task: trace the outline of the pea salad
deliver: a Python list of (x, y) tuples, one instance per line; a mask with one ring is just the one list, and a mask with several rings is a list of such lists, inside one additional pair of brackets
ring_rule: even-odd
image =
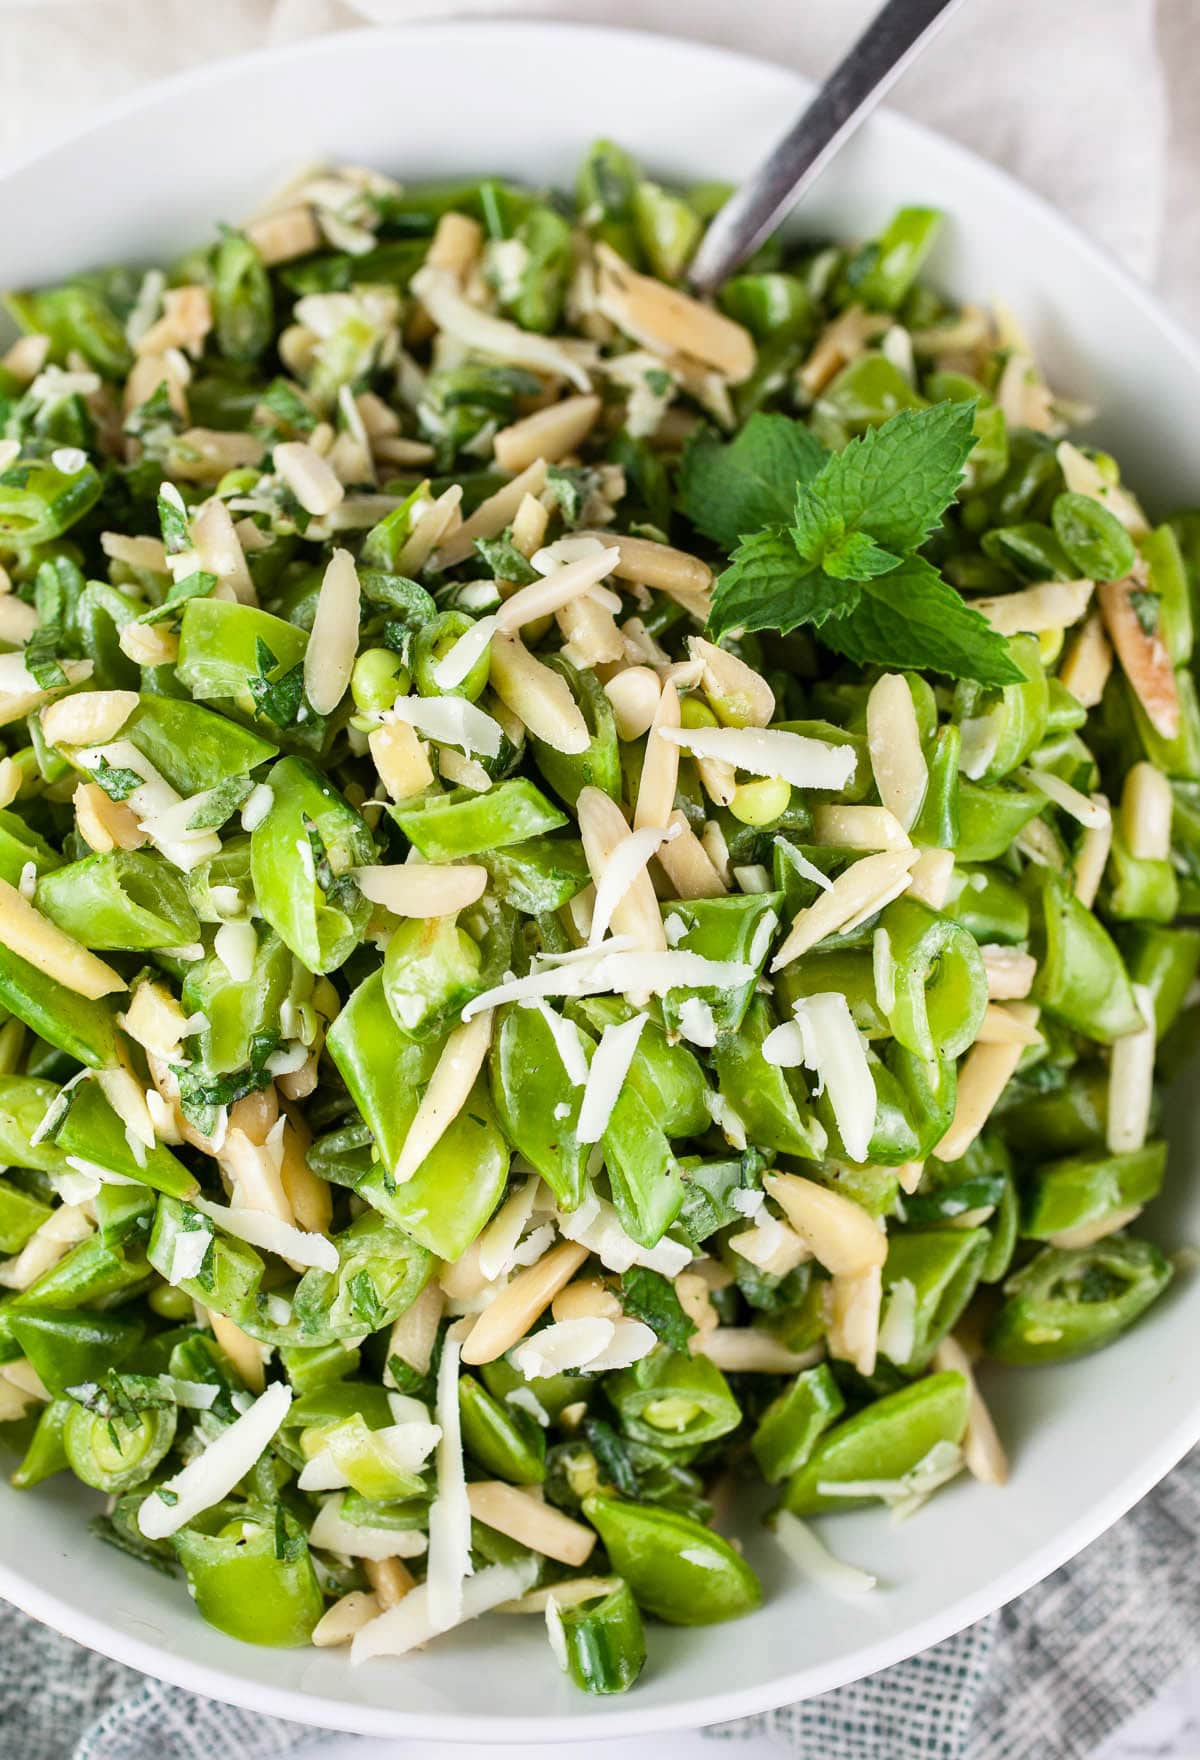
[(901, 1520), (961, 1473), (998, 1486), (1009, 1466), (985, 1399), (997, 1376), (1106, 1347), (1165, 1292), (1173, 1264), (1138, 1224), (1165, 1177), (1160, 1091), (1194, 1036), (1200, 905), (1200, 712), (1191, 660), (1200, 512), (1152, 521), (1078, 407), (1048, 385), (1014, 314), (950, 303), (919, 278), (942, 216), (909, 207), (862, 247), (774, 239), (708, 303), (687, 292), (687, 263), (724, 189), (668, 190), (606, 141), (589, 150), (570, 198), (499, 181), (412, 188), (358, 167), (314, 172), (168, 269), (105, 269), (7, 300), (22, 334), (0, 361), (0, 1418), (15, 1496), (66, 1473), (95, 1491), (92, 1531), (145, 1566), (182, 1577), (202, 1619), (250, 1644), (348, 1646), (351, 1661), (398, 1656), (487, 1611), (545, 1620), (549, 1659), (589, 1693), (626, 1691), (653, 1657), (655, 1621), (696, 1626), (752, 1613), (763, 1591), (735, 1536), (771, 1486), (769, 1529), (816, 1594), (869, 1591), (872, 1577), (837, 1558), (837, 1512), (882, 1503)]

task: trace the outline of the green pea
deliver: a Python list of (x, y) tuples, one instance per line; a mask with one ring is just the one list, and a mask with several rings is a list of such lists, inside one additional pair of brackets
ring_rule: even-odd
[(1079, 576), (1101, 581), (1124, 579), (1134, 566), (1137, 553), (1131, 536), (1115, 515), (1093, 498), (1076, 492), (1064, 492), (1055, 498), (1051, 515), (1055, 534)]
[(783, 780), (769, 778), (741, 784), (735, 790), (729, 804), (729, 810), (740, 823), (758, 828), (773, 824), (787, 810), (791, 797), (791, 786)]
[(351, 679), (351, 689), (355, 705), (363, 712), (389, 709), (398, 696), (406, 694), (410, 683), (410, 676), (399, 655), (387, 648), (371, 648), (361, 654), (355, 662)]
[(614, 1500), (594, 1493), (583, 1500), (584, 1514), (599, 1533), (613, 1565), (642, 1608), (669, 1623), (688, 1626), (715, 1623), (751, 1612), (762, 1604), (762, 1589), (755, 1572), (728, 1542), (697, 1521), (670, 1509)]

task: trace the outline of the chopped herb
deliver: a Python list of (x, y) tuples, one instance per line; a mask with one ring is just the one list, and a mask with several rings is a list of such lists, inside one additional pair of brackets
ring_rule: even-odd
[(41, 689), (50, 690), (64, 687), (70, 682), (59, 661), (62, 639), (62, 631), (56, 624), (44, 625), (29, 638), (24, 648), (23, 655), (26, 668)]
[(531, 584), (541, 578), (525, 556), (513, 545), (510, 527), (501, 537), (476, 539), (475, 549), (492, 572), (493, 578), (514, 583), (518, 586)]
[(145, 778), (133, 769), (111, 765), (102, 755), (97, 765), (91, 772), (93, 778), (111, 801), (123, 802), (145, 783)]
[(671, 1282), (659, 1273), (647, 1268), (635, 1266), (623, 1274), (621, 1281), (621, 1301), (626, 1313), (648, 1325), (662, 1342), (674, 1351), (686, 1351), (690, 1339), (697, 1330), (695, 1323), (686, 1315)]
[(275, 679), (270, 676), (279, 663), (276, 656), (260, 636), (256, 641), (257, 675), (248, 679), (248, 687), (257, 713), (281, 728), (292, 727), (300, 718), (304, 700), (303, 663), (299, 662)]
[(187, 822), (187, 831), (220, 830), (248, 797), (255, 785), (252, 778), (248, 776), (231, 777), (207, 791), (202, 797), (203, 803)]

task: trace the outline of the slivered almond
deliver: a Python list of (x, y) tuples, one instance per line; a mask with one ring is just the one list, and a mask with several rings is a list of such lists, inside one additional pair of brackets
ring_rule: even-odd
[(882, 1268), (877, 1264), (850, 1275), (834, 1275), (830, 1281), (830, 1315), (827, 1337), (831, 1356), (851, 1363), (860, 1375), (869, 1376), (874, 1374), (878, 1342), (882, 1293)]
[[(444, 1306), (444, 1295), (435, 1283), (430, 1283), (393, 1325), (388, 1341), (387, 1358), (395, 1356), (423, 1375), (429, 1370)], [(385, 1381), (388, 1386), (393, 1384), (385, 1370)]]
[(126, 990), (127, 983), (116, 970), (88, 950), (35, 909), (17, 888), (0, 878), (0, 942), (48, 978), (91, 1000)]
[(1121, 803), (1121, 824), (1124, 841), (1132, 856), (1140, 860), (1167, 861), (1170, 855), (1173, 796), (1168, 780), (1152, 763), (1142, 760), (1132, 766), (1125, 779)]
[[(126, 379), (122, 397), (122, 406), (127, 416), (149, 400), (160, 387), (165, 387), (169, 403), (174, 413), (185, 423), (188, 419), (187, 385), (190, 379), (190, 370), (183, 356), (175, 352), (167, 354), (138, 354)], [(126, 443), (127, 455), (139, 444), (130, 438)]]
[(1114, 1154), (1143, 1148), (1147, 1136), (1152, 1101), (1156, 1042), (1156, 1028), (1153, 996), (1146, 986), (1134, 983), (1133, 991), (1143, 1024), (1138, 1030), (1115, 1041), (1111, 1051), (1107, 1108), (1106, 1139), (1108, 1147)]
[[(630, 838), (631, 830), (620, 807), (600, 789), (588, 786), (581, 791), (576, 808), (580, 833), (589, 870), (597, 887), (617, 852)], [(667, 946), (661, 915), (648, 871), (643, 866), (635, 875), (624, 894), (612, 909), (611, 925), (615, 935), (632, 937), (638, 946), (650, 952), (665, 951)]]
[(720, 1327), (693, 1339), (694, 1354), (705, 1356), (727, 1373), (794, 1374), (813, 1365), (824, 1354), (822, 1348), (801, 1352), (793, 1351), (775, 1336), (758, 1327)]
[(307, 1151), (312, 1135), (296, 1109), (289, 1109), (288, 1120), (283, 1130), (280, 1178), (297, 1227), (311, 1233), (329, 1233), (332, 1220), (332, 1193), (329, 1183), (313, 1173), (307, 1162)]
[(57, 746), (90, 746), (104, 744), (117, 736), (139, 704), (138, 693), (130, 691), (96, 691), (76, 694), (53, 703), (42, 711), (41, 720), (43, 735), (49, 744)]
[(668, 823), (674, 811), (680, 760), (680, 747), (659, 736), (662, 728), (678, 728), (681, 723), (679, 698), (675, 684), (668, 679), (662, 684), (658, 703), (648, 735), (633, 822), (635, 829)]
[(396, 720), (375, 727), (368, 736), (368, 746), (377, 771), (393, 800), (398, 802), (411, 798), (433, 785), (434, 777), (426, 749), (409, 723)]
[(594, 552), (555, 568), (541, 579), (530, 583), (506, 599), (496, 614), (496, 627), (501, 632), (514, 633), (523, 626), (558, 611), (592, 589), (612, 571), (616, 560), (611, 551), (597, 548)]
[(1173, 739), (1179, 731), (1180, 711), (1177, 685), (1170, 658), (1157, 627), (1150, 634), (1143, 628), (1134, 605), (1133, 593), (1145, 590), (1145, 583), (1136, 572), (1120, 581), (1101, 583), (1096, 592), (1107, 632), (1123, 669), (1152, 726), (1164, 739)]
[(621, 1579), (613, 1577), (591, 1577), (587, 1578), (570, 1578), (543, 1588), (532, 1590), (515, 1600), (501, 1603), (493, 1610), (497, 1613), (515, 1615), (544, 1615), (551, 1598), (560, 1609), (574, 1606), (604, 1597), (620, 1586)]
[(269, 267), (296, 259), (320, 248), (324, 240), (312, 209), (306, 205), (296, 205), (252, 221), (245, 227), (245, 235), (254, 246), (265, 266)]
[(935, 848), (922, 848), (910, 872), (909, 895), (939, 912), (946, 903), (954, 869), (953, 851)]
[(986, 1008), (977, 1033), (975, 1043), (982, 1044), (999, 1044), (1028, 1046), (1042, 1043), (1042, 1036), (1036, 1027), (1018, 1020), (1003, 1006), (990, 1002)]
[(479, 1316), (462, 1346), (462, 1361), (472, 1366), (494, 1361), (522, 1339), (558, 1293), (570, 1280), (588, 1256), (588, 1248), (577, 1243), (563, 1240), (532, 1265), (521, 1271)]
[(101, 532), (100, 543), (104, 554), (112, 560), (138, 571), (166, 573), (167, 567), (165, 547), (160, 539), (146, 536), (134, 537), (114, 532)]
[(273, 448), (274, 469), (306, 511), (319, 518), (331, 513), (344, 498), (345, 489), (328, 463), (312, 445), (304, 442), (283, 442)]
[(137, 355), (162, 354), (171, 349), (182, 349), (198, 360), (203, 350), (204, 342), (212, 327), (213, 317), (208, 289), (196, 283), (167, 289), (163, 295), (163, 314), (138, 338), (136, 349)]
[(252, 435), (242, 432), (191, 427), (170, 442), (167, 457), (167, 473), (172, 479), (200, 483), (217, 483), (230, 470), (257, 466), (263, 457), (264, 445)]
[(989, 1411), (976, 1384), (971, 1359), (956, 1337), (951, 1333), (940, 1342), (934, 1354), (933, 1366), (936, 1370), (957, 1372), (965, 1378), (969, 1391), (969, 1412), (963, 1447), (965, 1463), (973, 1476), (984, 1483), (1002, 1485), (1008, 1480), (1009, 1464)]
[(472, 1516), (477, 1520), (529, 1548), (560, 1563), (578, 1568), (584, 1564), (595, 1547), (596, 1532), (514, 1486), (501, 1481), (475, 1481), (468, 1485), (467, 1494)]
[(576, 755), (587, 750), (590, 740), (587, 724), (564, 677), (547, 666), (529, 651), (517, 636), (498, 632), (492, 637), (490, 683), (496, 695), (514, 713), (533, 736), (540, 739), (557, 751)]
[(1091, 580), (1081, 579), (1065, 582), (1046, 582), (1018, 591), (993, 598), (978, 598), (971, 601), (972, 608), (980, 613), (1000, 633), (1007, 636), (1018, 634), (1060, 630), (1076, 623), (1086, 615), (1095, 587)]
[(97, 853), (107, 853), (114, 849), (132, 850), (141, 848), (149, 839), (139, 827), (136, 816), (125, 802), (113, 802), (97, 784), (80, 782), (77, 786), (72, 797), (78, 831), (90, 848)]
[(607, 546), (618, 549), (619, 557), (613, 571), (616, 576), (665, 593), (691, 611), (703, 606), (702, 616), (707, 616), (707, 599), (713, 580), (712, 571), (706, 563), (688, 553), (650, 539), (613, 533), (600, 529), (578, 533), (579, 538), (592, 538)]
[[(940, 1160), (952, 1161), (960, 1159), (982, 1130), (1018, 1064), (1023, 1048), (1022, 1043), (994, 1043), (977, 1042), (968, 1053), (959, 1070), (956, 1105), (953, 1121), (934, 1151)], [(1031, 1004), (1017, 1002), (1007, 1005), (1007, 1011), (1020, 1026), (1036, 1027), (1039, 1010)]]
[(611, 247), (601, 243), (595, 247), (597, 309), (628, 336), (662, 356), (682, 354), (714, 368), (731, 384), (743, 383), (753, 372), (757, 356), (753, 338), (743, 327), (712, 308), (652, 278), (635, 272)]
[(860, 306), (852, 306), (825, 328), (797, 375), (800, 385), (812, 397), (816, 397), (844, 367), (863, 353), (869, 344), (889, 327), (891, 320), (885, 314), (872, 313)]
[[(314, 1647), (338, 1647), (350, 1643), (358, 1631), (375, 1619), (384, 1611), (383, 1604), (374, 1593), (353, 1589), (328, 1607), (312, 1631), (310, 1641)], [(260, 228), (271, 223), (258, 222)]]
[(554, 462), (577, 450), (594, 425), (601, 410), (601, 399), (593, 394), (582, 394), (559, 401), (520, 420), (499, 431), (494, 437), (493, 448), (496, 461), (501, 470), (518, 473), (538, 459)]
[(278, 1158), (267, 1143), (253, 1141), (247, 1131), (231, 1123), (219, 1154), (220, 1165), (232, 1183), (232, 1200), (235, 1208), (259, 1211), (289, 1224), (294, 1224), (294, 1215), (281, 1178), (281, 1154)]
[(910, 829), (920, 809), (928, 784), (928, 771), (911, 691), (903, 675), (890, 673), (879, 678), (869, 693), (866, 712), (868, 748), (875, 782), (884, 807), (892, 813), (904, 833)]
[(374, 1592), (374, 1598), (381, 1611), (396, 1605), (415, 1587), (415, 1578), (400, 1558), (392, 1557), (385, 1559), (363, 1559), (363, 1570)]
[(228, 588), (240, 603), (256, 604), (257, 596), (241, 542), (226, 504), (216, 497), (210, 497), (192, 514), (190, 528), (197, 567), (216, 575), (218, 582)]
[(796, 913), (788, 935), (772, 961), (771, 971), (780, 970), (824, 938), (871, 914), (908, 887), (910, 870), (917, 860), (917, 850), (907, 849), (866, 856), (846, 869), (812, 905)]
[(304, 659), (304, 687), (310, 702), (318, 714), (328, 716), (337, 708), (349, 687), (358, 645), (360, 613), (360, 587), (353, 556), (346, 549), (335, 549), (325, 570), (317, 601), (313, 624)]
[(580, 1318), (621, 1319), (624, 1312), (618, 1299), (597, 1277), (570, 1282), (553, 1300), (552, 1315), (555, 1323)]
[(549, 521), (549, 511), (535, 495), (525, 493), (511, 521), (511, 538), (514, 546), (523, 556), (530, 557), (542, 546)]
[(488, 877), (487, 868), (475, 863), (450, 864), (412, 863), (364, 867), (353, 870), (353, 878), (364, 896), (399, 916), (422, 917), (453, 915), (477, 902), (486, 889)]
[(619, 738), (625, 743), (640, 738), (649, 731), (658, 708), (662, 689), (658, 675), (648, 666), (635, 665), (618, 672), (605, 683), (604, 690), (612, 706)]
[(38, 628), (39, 620), (36, 609), (10, 593), (0, 594), (0, 641), (16, 646), (22, 646)]
[(818, 844), (877, 851), (904, 850), (912, 847), (906, 831), (894, 814), (885, 806), (832, 805), (816, 807), (814, 815), (814, 841)]
[(886, 1235), (862, 1207), (844, 1195), (798, 1175), (775, 1173), (765, 1175), (764, 1184), (770, 1196), (780, 1205), (797, 1234), (823, 1266), (835, 1275), (849, 1275), (883, 1263), (887, 1252)]
[(556, 620), (563, 637), (562, 655), (579, 668), (589, 670), (619, 662), (624, 658), (624, 639), (611, 610), (598, 602), (595, 596), (589, 593), (577, 597), (556, 613)]
[(1084, 708), (1093, 708), (1100, 702), (1112, 668), (1113, 656), (1100, 613), (1094, 609), (1088, 615), (1072, 641), (1059, 669), (1059, 681)]
[(723, 723), (737, 727), (768, 726), (775, 712), (775, 697), (767, 681), (743, 660), (701, 637), (691, 636), (688, 640), (688, 650), (692, 660), (700, 662), (702, 668), (700, 684), (711, 703), (720, 705), (719, 714)]
[(545, 489), (547, 478), (547, 463), (539, 458), (479, 506), (441, 547), (435, 559), (435, 566), (440, 569), (449, 568), (471, 557), (476, 539), (498, 536), (514, 519), (526, 496), (537, 497)]
[(1048, 1238), (1048, 1244), (1056, 1248), (1073, 1249), (1089, 1247), (1125, 1228), (1141, 1214), (1143, 1205), (1135, 1204), (1115, 1211), (1104, 1217), (1070, 1230), (1064, 1230)]
[[(1090, 910), (1095, 901), (1111, 849), (1113, 828), (1110, 814), (1108, 822), (1085, 830), (1074, 859), (1074, 890), (1076, 897)], [(1108, 805), (1105, 795), (1095, 793), (1091, 798), (1098, 804)]]
[(409, 291), (424, 304), (437, 328), (468, 349), (503, 362), (569, 381), (582, 391), (590, 391), (591, 383), (584, 362), (595, 350), (573, 338), (555, 338), (527, 331), (470, 303), (460, 290), (455, 275), (427, 261), (412, 278)]
[(683, 900), (723, 896), (727, 890), (708, 852), (692, 830), (684, 814), (676, 808), (667, 821), (668, 828), (677, 834), (659, 847), (657, 856), (676, 897)]
[(448, 210), (438, 220), (426, 259), (437, 268), (449, 271), (461, 282), (479, 259), (482, 251), (484, 238), (482, 227), (471, 217), (455, 210)]
[(0, 1287), (20, 1292), (28, 1288), (41, 1276), (61, 1260), (72, 1247), (92, 1234), (92, 1223), (81, 1206), (62, 1204), (47, 1218), (27, 1241), (16, 1256), (0, 1263)]
[(493, 1010), (483, 1011), (464, 1024), (455, 1027), (447, 1038), (408, 1131), (399, 1157), (391, 1172), (396, 1184), (404, 1184), (414, 1176), (468, 1101), (491, 1042)]
[(995, 944), (982, 944), (979, 949), (987, 977), (988, 996), (990, 1000), (1018, 1000), (1028, 996), (1037, 972), (1037, 962), (1029, 953), (1016, 948)]
[(0, 361), (4, 368), (23, 384), (30, 384), (42, 370), (51, 349), (51, 337), (41, 333), (32, 333), (20, 337), (8, 347)]
[(265, 1358), (268, 1348), (247, 1335), (232, 1319), (213, 1310), (206, 1310), (217, 1343), (251, 1392), (261, 1394), (265, 1388)]

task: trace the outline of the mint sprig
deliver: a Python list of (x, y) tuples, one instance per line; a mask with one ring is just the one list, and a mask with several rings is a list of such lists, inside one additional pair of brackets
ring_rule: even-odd
[[(695, 442), (684, 457), (680, 483), (682, 508), (699, 528), (732, 551), (730, 564), (716, 583), (708, 631), (716, 639), (731, 631), (816, 629), (825, 645), (857, 662), (926, 669), (998, 686), (1021, 680), (1005, 640), (917, 552), (937, 527), (963, 480), (965, 464), (974, 444), (974, 404), (945, 402), (923, 410), (903, 411), (813, 467), (817, 442), (802, 425), (779, 416), (756, 416), (732, 443)], [(763, 528), (748, 534), (752, 514)]]

